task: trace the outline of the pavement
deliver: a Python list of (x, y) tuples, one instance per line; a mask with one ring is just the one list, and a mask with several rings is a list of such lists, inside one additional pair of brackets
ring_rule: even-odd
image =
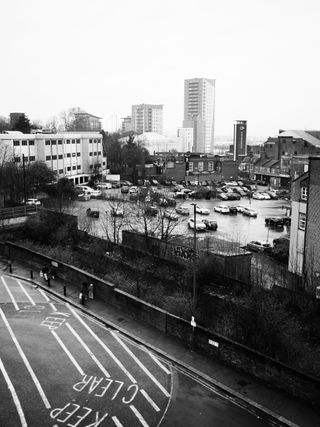
[[(132, 339), (157, 353), (161, 357), (174, 364), (181, 370), (187, 370), (197, 377), (211, 384), (221, 390), (232, 398), (240, 401), (277, 419), (282, 425), (308, 427), (314, 427), (320, 424), (320, 413), (310, 406), (270, 387), (248, 375), (239, 372), (222, 364), (216, 360), (197, 353), (188, 348), (179, 340), (168, 336), (155, 328), (134, 319), (127, 313), (113, 307), (98, 299), (86, 300), (83, 306), (79, 302), (79, 290), (77, 286), (71, 283), (65, 283), (61, 280), (52, 280), (49, 288), (44, 280), (40, 276), (38, 271), (34, 271), (32, 280), (28, 265), (21, 262), (13, 261), (11, 274), (5, 260), (0, 260), (0, 266), (8, 274), (31, 282), (49, 292), (52, 296), (78, 307), (85, 313), (112, 328), (118, 330)], [(66, 296), (64, 296), (64, 289), (66, 285)]]

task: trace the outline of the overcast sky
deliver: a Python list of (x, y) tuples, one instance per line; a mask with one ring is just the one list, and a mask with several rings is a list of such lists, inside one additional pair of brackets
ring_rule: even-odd
[(112, 130), (121, 117), (131, 114), (131, 105), (139, 103), (164, 103), (164, 129), (173, 134), (183, 119), (183, 85), (186, 78), (203, 77), (216, 79), (216, 135), (232, 135), (234, 119), (248, 120), (248, 134), (252, 136), (266, 136), (276, 134), (279, 128), (290, 129), (320, 129), (320, 61), (319, 57), (320, 37), (320, 0), (181, 0), (0, 0), (0, 25), (1, 49), (0, 72), (1, 81), (0, 116), (15, 111), (25, 112), (31, 119), (46, 119), (70, 107), (79, 106), (91, 113), (102, 117), (105, 129)]

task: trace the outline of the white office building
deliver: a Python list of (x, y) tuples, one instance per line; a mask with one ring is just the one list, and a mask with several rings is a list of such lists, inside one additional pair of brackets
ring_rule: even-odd
[(179, 151), (184, 152), (192, 152), (193, 150), (193, 146), (194, 130), (191, 126), (191, 128), (178, 128), (177, 132), (178, 142), (180, 147), (181, 147)]
[(27, 164), (36, 161), (44, 161), (50, 169), (56, 172), (58, 178), (65, 177), (71, 180), (76, 184), (81, 184), (87, 182), (93, 173), (105, 173), (107, 166), (107, 159), (103, 157), (102, 140), (102, 135), (97, 132), (87, 132), (79, 133), (69, 132), (49, 134), (25, 134), (18, 132), (8, 132), (4, 134), (0, 134), (1, 157), (8, 161), (12, 157), (16, 163), (22, 164), (23, 160)]
[(139, 105), (132, 105), (132, 111), (131, 120), (132, 130), (137, 133), (154, 132), (159, 134), (163, 134), (163, 105), (147, 104), (141, 104)]
[(193, 128), (193, 152), (213, 153), (214, 147), (215, 108), (215, 79), (197, 78), (186, 79), (184, 85), (184, 115), (183, 128)]

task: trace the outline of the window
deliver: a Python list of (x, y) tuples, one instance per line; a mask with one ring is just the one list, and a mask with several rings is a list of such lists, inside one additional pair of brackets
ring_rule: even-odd
[(27, 146), (28, 142), (27, 140), (23, 140), (22, 142), (22, 146)]
[(32, 161), (35, 161), (35, 156), (30, 156), (29, 159), (30, 163)]
[(50, 140), (45, 140), (45, 145), (50, 145)]
[(34, 146), (34, 140), (29, 140), (29, 146)]
[(208, 171), (213, 171), (214, 169), (214, 162), (213, 161), (209, 161), (208, 164)]
[(81, 169), (81, 165), (77, 165), (77, 168), (78, 170)]
[(91, 152), (89, 152), (89, 156), (92, 156), (94, 154)]
[(75, 139), (72, 139), (72, 144), (75, 144)]
[(76, 153), (73, 152), (72, 155), (72, 157), (76, 157)]
[(67, 168), (67, 171), (71, 171), (71, 167), (69, 165)]
[(58, 158), (61, 159), (63, 159), (63, 155), (61, 154), (59, 154)]
[(204, 162), (202, 161), (200, 162), (198, 162), (198, 171), (201, 172), (203, 171), (204, 167)]
[(61, 145), (62, 145), (62, 140), (60, 140), (62, 139), (58, 140), (58, 144)]
[(67, 157), (70, 158), (71, 156), (71, 154), (69, 153), (67, 153)]
[(46, 157), (46, 161), (51, 160), (51, 156), (49, 155), (47, 156)]
[(91, 139), (89, 139), (89, 143), (92, 143), (94, 141)]
[(308, 191), (307, 187), (301, 187), (301, 200), (307, 200), (307, 191)]
[(52, 155), (52, 160), (56, 160), (57, 159), (57, 155)]
[(20, 146), (20, 141), (18, 140), (14, 140), (13, 143), (14, 146)]
[(80, 152), (77, 152), (77, 155), (78, 157), (82, 155), (81, 154)]
[(66, 141), (67, 144), (70, 144), (70, 140), (68, 138)]
[(63, 169), (60, 169), (59, 172), (59, 174), (63, 174)]
[(19, 163), (21, 161), (20, 157), (14, 157), (14, 161), (17, 163)]
[(299, 214), (299, 222), (298, 226), (300, 230), (305, 230), (306, 220), (306, 214), (301, 212)]
[(77, 139), (76, 142), (78, 144), (80, 144), (80, 139)]
[(94, 154), (95, 157), (97, 154), (97, 152), (92, 153)]
[(101, 155), (101, 151), (98, 151), (98, 155), (100, 156)]
[(90, 169), (93, 169), (93, 165), (90, 165)]
[(189, 171), (191, 171), (191, 173), (194, 169), (194, 163), (189, 161)]
[(51, 140), (51, 144), (54, 145), (56, 145), (56, 140)]

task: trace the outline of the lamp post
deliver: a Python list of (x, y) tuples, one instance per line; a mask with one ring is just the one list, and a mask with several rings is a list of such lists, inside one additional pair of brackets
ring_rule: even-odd
[(192, 332), (192, 349), (194, 349), (194, 335), (196, 324), (195, 318), (196, 314), (196, 261), (197, 245), (196, 228), (196, 208), (197, 204), (195, 203), (191, 203), (192, 206), (193, 204), (194, 210), (194, 227), (193, 231), (194, 231), (193, 235), (194, 239), (193, 240), (193, 252), (194, 250), (193, 257), (193, 288), (192, 309), (192, 316), (191, 320)]

